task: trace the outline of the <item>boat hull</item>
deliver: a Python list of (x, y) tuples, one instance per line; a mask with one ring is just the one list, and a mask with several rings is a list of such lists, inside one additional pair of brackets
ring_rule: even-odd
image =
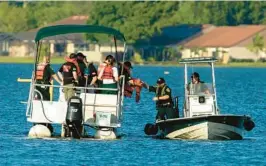
[(159, 135), (164, 138), (171, 139), (192, 139), (215, 140), (239, 140), (243, 139), (243, 133), (245, 128), (246, 122), (251, 119), (246, 116), (222, 115), (214, 115), (210, 116), (201, 116), (189, 118), (183, 118), (171, 119), (163, 121), (160, 121), (156, 123), (160, 131)]

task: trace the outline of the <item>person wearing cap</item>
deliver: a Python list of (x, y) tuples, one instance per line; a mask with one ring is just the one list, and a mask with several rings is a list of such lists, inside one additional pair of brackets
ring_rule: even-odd
[(173, 103), (172, 99), (171, 90), (166, 84), (164, 78), (159, 78), (157, 81), (157, 85), (155, 86), (150, 86), (146, 84), (147, 89), (151, 92), (155, 92), (155, 97), (153, 97), (153, 101), (157, 102), (156, 103), (156, 107), (157, 111), (156, 120), (163, 120), (168, 119), (175, 118), (175, 113), (173, 107)]
[[(115, 89), (117, 88), (118, 76), (118, 71), (117, 67), (113, 66), (115, 65), (115, 59), (112, 55), (108, 55), (105, 60), (103, 64), (100, 65), (98, 69), (98, 80), (102, 81), (100, 82), (102, 83), (98, 86), (101, 88), (108, 88)], [(101, 93), (106, 94), (117, 94), (117, 91), (106, 90), (102, 90)]]
[(63, 88), (65, 99), (67, 102), (73, 95), (74, 97), (75, 93), (74, 87), (78, 85), (78, 79), (77, 68), (75, 64), (70, 61), (73, 60), (73, 62), (76, 58), (76, 54), (72, 53), (69, 57), (70, 60), (68, 60), (68, 58), (66, 58), (67, 60), (60, 68), (58, 72), (59, 77), (63, 80), (63, 85), (67, 87), (65, 87)]
[(131, 62), (127, 61), (125, 61), (122, 65), (120, 62), (119, 67), (119, 74), (124, 75), (125, 77), (125, 82), (127, 82), (131, 84), (132, 86), (134, 83), (131, 76), (131, 71), (133, 68)]
[(144, 82), (137, 78), (132, 78), (131, 73), (132, 73), (131, 70), (133, 69), (132, 65), (130, 61), (125, 61), (122, 65), (120, 62), (119, 67), (119, 71), (120, 77), (122, 74), (125, 78), (124, 95), (126, 97), (132, 98), (131, 97), (132, 95), (134, 90), (136, 90), (136, 96), (135, 98), (138, 103), (140, 99), (140, 93)]
[(200, 76), (199, 73), (195, 72), (193, 74), (192, 72), (191, 79), (191, 83), (189, 83), (188, 88), (187, 88), (189, 92), (189, 94), (194, 95), (192, 94), (197, 94), (201, 93), (210, 94), (210, 93), (207, 86), (206, 86), (204, 82), (200, 80)]

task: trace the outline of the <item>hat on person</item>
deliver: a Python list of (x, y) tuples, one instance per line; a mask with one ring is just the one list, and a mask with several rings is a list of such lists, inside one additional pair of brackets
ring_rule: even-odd
[(157, 84), (160, 84), (165, 83), (165, 82), (164, 78), (160, 78), (157, 80)]
[(133, 68), (131, 62), (130, 61), (126, 61), (125, 63), (124, 61), (124, 65), (132, 69)]
[(78, 51), (77, 56), (86, 57), (83, 53), (79, 52)]
[(192, 74), (191, 78), (193, 76), (199, 78), (199, 73), (196, 72), (192, 73)]

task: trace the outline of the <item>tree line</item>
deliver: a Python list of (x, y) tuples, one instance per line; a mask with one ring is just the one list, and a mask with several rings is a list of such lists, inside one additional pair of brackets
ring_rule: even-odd
[[(85, 2), (64, 2), (60, 1), (40, 2), (0, 2), (0, 32), (15, 32), (24, 31), (46, 25), (52, 22), (74, 15), (89, 15), (88, 24), (108, 26), (119, 30), (125, 35), (127, 42), (133, 45), (149, 45), (152, 37), (160, 35), (163, 27), (179, 25), (180, 24), (212, 24), (220, 26), (225, 25), (236, 26), (242, 24), (266, 24), (266, 2), (262, 1), (211, 1), (207, 2), (195, 1), (166, 1), (131, 1), (105, 2), (101, 1)], [(170, 48), (159, 48), (159, 54), (153, 57), (142, 57), (151, 61), (166, 59), (176, 59), (175, 55), (179, 55), (175, 51)], [(87, 37), (92, 40), (110, 40), (98, 35), (88, 35)], [(142, 56), (145, 50), (140, 51)]]

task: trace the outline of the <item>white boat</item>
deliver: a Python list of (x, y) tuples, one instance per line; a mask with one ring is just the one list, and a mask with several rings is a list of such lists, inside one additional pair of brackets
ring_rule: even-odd
[[(189, 58), (187, 59), (182, 59), (180, 63), (184, 64), (184, 73), (185, 77), (184, 82), (184, 89), (185, 93), (184, 100), (183, 116), (175, 118), (158, 121), (154, 124), (147, 124), (145, 127), (145, 133), (148, 135), (156, 135), (161, 138), (176, 139), (192, 139), (215, 140), (239, 140), (243, 139), (244, 130), (250, 131), (256, 126), (252, 120), (249, 116), (241, 115), (220, 114), (217, 104), (216, 87), (215, 81), (214, 62), (216, 62), (216, 59), (208, 58)], [(209, 93), (206, 94), (202, 92), (195, 92), (195, 86), (188, 82), (188, 65), (198, 63), (206, 63), (211, 66), (212, 80), (211, 84), (203, 83)], [(174, 110), (178, 111), (178, 100), (176, 97)]]
[[(43, 124), (58, 125), (62, 126), (61, 131), (61, 137), (85, 138), (90, 136), (87, 133), (92, 130), (92, 138), (107, 139), (116, 139), (118, 136), (118, 128), (121, 127), (123, 111), (124, 89), (124, 76), (121, 77), (121, 82), (118, 84), (117, 89), (75, 87), (76, 89), (80, 89), (82, 93), (77, 94), (68, 101), (59, 100), (54, 98), (53, 93), (51, 93), (50, 101), (46, 101), (41, 99), (36, 99), (33, 95), (37, 93), (41, 95), (36, 88), (36, 86), (45, 86), (43, 85), (37, 84), (35, 80), (36, 66), (39, 62), (40, 56), (40, 49), (44, 40), (49, 37), (65, 34), (80, 33), (84, 34), (95, 33), (107, 34), (113, 36), (115, 47), (115, 53), (117, 58), (117, 41), (123, 41), (125, 50), (121, 61), (124, 62), (124, 60), (126, 49), (126, 42), (123, 34), (116, 30), (111, 28), (101, 26), (79, 25), (59, 25), (55, 26), (45, 27), (39, 30), (35, 38), (36, 45), (34, 69), (31, 80), (29, 80), (30, 84), (30, 88), (27, 102), (23, 102), (27, 105), (26, 112), (27, 121), (33, 124)], [(29, 136), (38, 138), (45, 137), (50, 137), (54, 136), (51, 130), (49, 130), (45, 125), (34, 125), (29, 132)], [(112, 90), (117, 91), (117, 94), (84, 93), (85, 89), (104, 90)], [(50, 87), (50, 91), (54, 89), (59, 91), (59, 88), (63, 88), (65, 86), (55, 85), (44, 85)], [(19, 79), (22, 83), (28, 80)]]

